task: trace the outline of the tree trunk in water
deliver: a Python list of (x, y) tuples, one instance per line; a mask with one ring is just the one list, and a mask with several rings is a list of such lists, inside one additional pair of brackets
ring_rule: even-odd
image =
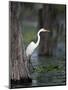
[(10, 63), (9, 61), (10, 65), (10, 87), (11, 89), (11, 84), (21, 84), (25, 82), (31, 82), (30, 73), (27, 66), (28, 66), (29, 62), (28, 64), (27, 59), (24, 52), (25, 52), (24, 49), (23, 45), (22, 44), (23, 41), (22, 38), (21, 28), (19, 18), (19, 5), (20, 7), (19, 3), (14, 2), (10, 2), (10, 14), (9, 12), (10, 16)]
[[(44, 28), (48, 30), (50, 30), (50, 12), (49, 12), (49, 5), (44, 5), (42, 9), (42, 12), (40, 12), (40, 9), (39, 12), (41, 15), (39, 16), (39, 28), (43, 27)], [(40, 34), (41, 40), (40, 41), (39, 55), (49, 55), (49, 49), (51, 49), (49, 48), (50, 46), (49, 44), (50, 44), (49, 37), (50, 36), (50, 33), (47, 33), (47, 32), (46, 33), (42, 33)], [(41, 19), (42, 19), (42, 20)], [(42, 21), (42, 22), (41, 21)], [(40, 22), (41, 22), (41, 23)], [(42, 23), (42, 24), (41, 24)]]

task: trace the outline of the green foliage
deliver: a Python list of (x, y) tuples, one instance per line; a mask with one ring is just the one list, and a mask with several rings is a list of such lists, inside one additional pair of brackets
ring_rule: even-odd
[(36, 29), (34, 26), (24, 25), (23, 26), (23, 36), (25, 45), (28, 45), (31, 41), (35, 41), (37, 36)]

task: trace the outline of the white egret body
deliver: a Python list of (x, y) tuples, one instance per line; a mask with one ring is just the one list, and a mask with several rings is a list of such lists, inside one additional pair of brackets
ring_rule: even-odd
[(27, 57), (31, 56), (34, 51), (39, 44), (40, 40), (40, 34), (39, 36), (40, 32), (49, 32), (49, 31), (42, 28), (42, 30), (41, 28), (37, 34), (38, 38), (38, 39), (36, 43), (35, 43), (32, 41), (28, 46), (26, 49), (26, 55)]

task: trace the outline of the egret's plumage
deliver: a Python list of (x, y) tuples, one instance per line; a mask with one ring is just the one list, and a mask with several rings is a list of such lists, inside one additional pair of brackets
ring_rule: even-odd
[(36, 47), (36, 44), (32, 41), (28, 46), (26, 50), (26, 55), (29, 56), (31, 55)]
[(26, 55), (27, 57), (31, 56), (34, 51), (39, 44), (40, 40), (40, 34), (39, 36), (40, 32), (48, 32), (48, 30), (46, 30), (42, 28), (42, 30), (41, 28), (37, 34), (38, 38), (38, 39), (36, 43), (35, 43), (32, 41), (28, 46), (26, 49)]

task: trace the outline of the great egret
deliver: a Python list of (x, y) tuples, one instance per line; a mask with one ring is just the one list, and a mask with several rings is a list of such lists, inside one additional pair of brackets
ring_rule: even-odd
[[(39, 44), (40, 40), (40, 33), (43, 32), (48, 32), (50, 31), (43, 29), (45, 28), (43, 28), (39, 30), (37, 34), (38, 38), (37, 42), (35, 43), (32, 41), (28, 46), (26, 49), (26, 54), (28, 61), (27, 59), (26, 64), (28, 68), (26, 68), (28, 73), (28, 75), (31, 79), (31, 74), (30, 74), (32, 70), (33, 72), (34, 67), (33, 67), (31, 62), (30, 59), (32, 54)], [(32, 67), (32, 68), (31, 69), (31, 67)]]
[(28, 46), (26, 49), (26, 56), (29, 57), (30, 57), (39, 44), (40, 40), (40, 33), (43, 32), (48, 32), (50, 31), (43, 29), (45, 28), (43, 28), (39, 30), (37, 34), (38, 38), (37, 42), (35, 43), (32, 41)]

